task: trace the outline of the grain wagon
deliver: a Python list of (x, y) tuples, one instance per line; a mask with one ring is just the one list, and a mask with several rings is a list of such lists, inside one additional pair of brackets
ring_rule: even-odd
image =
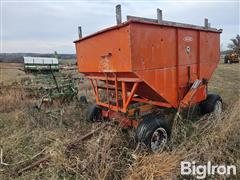
[(126, 22), (121, 23), (121, 14), (117, 13), (117, 18), (118, 24), (114, 26), (85, 37), (81, 37), (75, 41), (78, 67), (80, 72), (84, 74), (90, 81), (96, 100), (96, 104), (90, 107), (87, 116), (88, 120), (95, 121), (104, 118), (110, 119), (118, 122), (123, 127), (132, 127), (136, 128), (136, 135), (137, 141), (145, 143), (151, 150), (155, 151), (160, 147), (161, 143), (166, 142), (170, 135), (170, 129), (169, 121), (164, 118), (164, 112), (160, 115), (156, 116), (156, 109), (174, 109), (178, 112), (187, 107), (199, 104), (203, 114), (212, 112), (219, 113), (222, 111), (222, 98), (218, 95), (208, 93), (208, 83), (219, 62), (220, 56), (220, 34), (222, 30), (209, 27), (208, 19), (205, 19), (205, 26), (198, 26), (162, 20), (162, 12), (158, 10), (157, 19), (151, 19), (128, 16)]

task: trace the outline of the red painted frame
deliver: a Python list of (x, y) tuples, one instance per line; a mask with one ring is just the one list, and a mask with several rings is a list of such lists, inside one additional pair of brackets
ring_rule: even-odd
[[(138, 97), (134, 97), (135, 94), (141, 82), (141, 80), (137, 78), (118, 78), (116, 74), (114, 73), (115, 78), (110, 78), (107, 73), (105, 73), (105, 77), (93, 76), (87, 76), (90, 80), (93, 91), (95, 96), (96, 102), (99, 105), (113, 111), (126, 113), (128, 110), (129, 104), (133, 102), (141, 102), (158, 106), (170, 108), (172, 107), (169, 103), (163, 102), (152, 101), (144, 98)], [(101, 102), (99, 96), (99, 89), (104, 89), (106, 90), (107, 98), (107, 102)], [(111, 105), (109, 101), (110, 97), (109, 96), (109, 90), (111, 90), (115, 91), (115, 99), (116, 105)], [(100, 80), (105, 82), (105, 87), (103, 86), (99, 86), (97, 80)], [(130, 90), (126, 87), (126, 83), (130, 83), (132, 84), (132, 88)], [(113, 86), (112, 84), (110, 88), (109, 81), (115, 82)], [(122, 102), (122, 106), (119, 105), (119, 100), (123, 101)], [(119, 99), (119, 91), (121, 94), (122, 99)], [(119, 81), (121, 85), (119, 88), (119, 83)]]

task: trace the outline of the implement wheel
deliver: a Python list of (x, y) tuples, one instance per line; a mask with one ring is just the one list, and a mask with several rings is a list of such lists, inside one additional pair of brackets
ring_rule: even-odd
[(227, 56), (225, 56), (224, 59), (224, 63), (227, 64), (229, 60)]
[(207, 99), (199, 104), (201, 111), (203, 115), (209, 113), (214, 113), (214, 115), (218, 115), (221, 114), (223, 107), (222, 100), (220, 96), (216, 94), (208, 94)]
[(86, 120), (92, 122), (94, 122), (101, 121), (102, 115), (102, 110), (95, 104), (88, 106), (88, 108), (86, 114)]
[(88, 102), (86, 96), (80, 96), (79, 101), (81, 104), (88, 104)]
[(170, 127), (164, 118), (154, 117), (150, 117), (152, 118), (147, 117), (142, 120), (138, 126), (136, 132), (136, 138), (137, 142), (143, 143), (147, 146), (149, 150), (153, 152), (157, 152), (165, 145), (169, 138), (171, 133), (171, 131)]

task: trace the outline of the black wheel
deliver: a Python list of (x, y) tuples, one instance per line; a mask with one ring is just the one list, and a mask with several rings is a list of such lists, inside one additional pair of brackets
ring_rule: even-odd
[(168, 140), (170, 136), (171, 132), (171, 128), (170, 127), (164, 118), (151, 117), (150, 119), (149, 117), (143, 119), (138, 126), (136, 132), (136, 141), (139, 142), (143, 143), (147, 146), (149, 150), (153, 152), (157, 152)]
[(199, 104), (201, 111), (203, 115), (209, 113), (215, 113), (213, 114), (217, 115), (221, 114), (223, 108), (222, 101), (221, 97), (219, 95), (215, 94), (208, 94), (207, 97), (207, 99)]
[(87, 104), (88, 103), (87, 100), (86, 96), (80, 96), (79, 101), (81, 104)]
[(228, 57), (226, 55), (224, 58), (224, 63), (227, 64), (228, 62)]
[(101, 121), (101, 109), (95, 104), (91, 105), (90, 105), (87, 110), (86, 115), (86, 120), (89, 121), (93, 122), (100, 121)]

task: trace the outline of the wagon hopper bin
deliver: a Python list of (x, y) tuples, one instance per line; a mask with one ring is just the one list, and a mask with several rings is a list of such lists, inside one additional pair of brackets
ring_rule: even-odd
[(76, 48), (78, 69), (82, 73), (90, 80), (96, 100), (96, 105), (90, 108), (87, 117), (90, 120), (94, 120), (104, 117), (118, 121), (121, 126), (126, 127), (132, 127), (136, 128), (136, 136), (138, 141), (143, 141), (147, 146), (153, 150), (159, 147), (159, 145), (169, 137), (170, 133), (170, 128), (166, 120), (163, 117), (147, 116), (153, 114), (155, 108), (173, 108), (179, 110), (199, 103), (203, 113), (217, 112), (218, 114), (222, 109), (222, 101), (219, 95), (212, 94), (208, 94), (207, 89), (208, 82), (217, 66), (220, 58), (220, 33), (223, 31), (210, 27), (207, 18), (204, 26), (198, 26), (167, 21), (163, 21), (161, 10), (157, 10), (157, 19), (151, 19), (128, 16), (126, 22), (121, 23), (121, 12), (118, 5), (116, 15), (118, 24), (114, 26), (85, 37), (80, 36), (75, 42)]

